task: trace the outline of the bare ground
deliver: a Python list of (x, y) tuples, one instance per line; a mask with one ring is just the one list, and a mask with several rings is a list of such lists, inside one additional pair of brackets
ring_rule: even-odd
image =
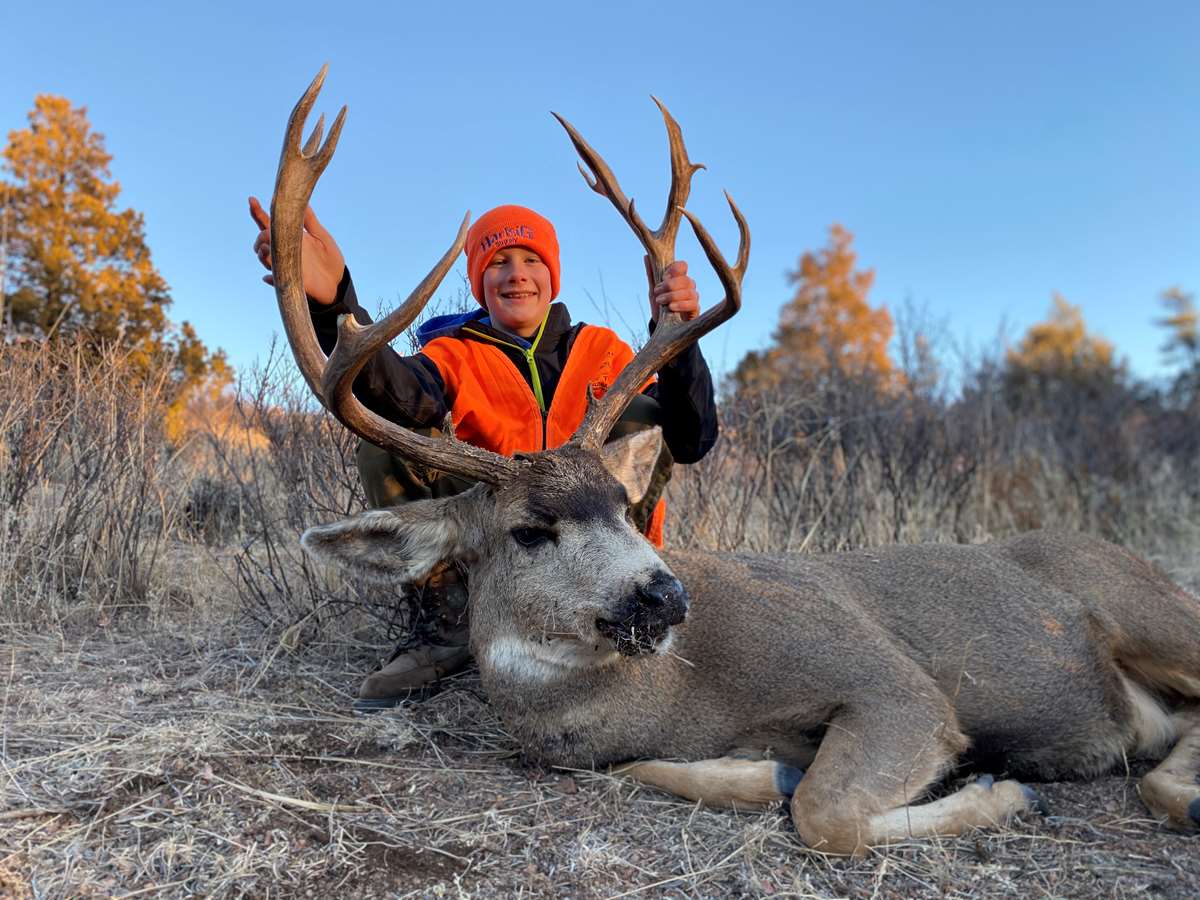
[(782, 808), (769, 814), (710, 810), (596, 773), (539, 770), (526, 765), (488, 707), (473, 673), (453, 680), (437, 695), (370, 718), (348, 713), (350, 694), (375, 652), (346, 640), (313, 640), (293, 652), (256, 635), (180, 628), (172, 635), (108, 631), (65, 637), (10, 631), (0, 641), (3, 712), (0, 745), (0, 896), (27, 897), (498, 897), (549, 896), (611, 898), (631, 896), (727, 897), (1200, 896), (1200, 838), (1170, 833), (1151, 820), (1137, 795), (1136, 778), (1145, 765), (1090, 783), (1039, 784), (1053, 814), (959, 839), (900, 844), (860, 861), (829, 858), (800, 845)]

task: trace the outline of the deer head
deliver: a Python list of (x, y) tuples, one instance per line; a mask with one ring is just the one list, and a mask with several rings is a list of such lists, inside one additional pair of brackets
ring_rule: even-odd
[(379, 579), (421, 581), (440, 560), (463, 562), (469, 574), (473, 647), (509, 640), (570, 665), (661, 649), (672, 625), (683, 621), (688, 601), (681, 583), (628, 520), (629, 506), (641, 498), (662, 438), (656, 430), (604, 444), (618, 417), (651, 374), (737, 311), (749, 247), (749, 231), (737, 207), (729, 201), (740, 231), (739, 259), (730, 267), (702, 225), (682, 208), (696, 166), (689, 162), (678, 125), (660, 102), (671, 145), (672, 185), (662, 227), (650, 232), (606, 165), (568, 122), (558, 117), (593, 174), (588, 184), (611, 199), (645, 245), (652, 284), (672, 260), (680, 217), (686, 215), (726, 291), (723, 301), (685, 324), (677, 314), (665, 313), (647, 344), (625, 368), (603, 398), (590, 396), (586, 418), (571, 441), (555, 450), (509, 458), (457, 441), (448, 418), (443, 439), (427, 438), (379, 417), (356, 400), (350, 386), (369, 358), (409, 326), (419, 314), (464, 246), (469, 213), (450, 248), (401, 306), (370, 327), (343, 316), (335, 351), (326, 359), (316, 340), (303, 290), (300, 255), (302, 219), (316, 181), (331, 158), (346, 114), (343, 106), (322, 145), (323, 117), (302, 147), (300, 134), (327, 72), (323, 67), (294, 109), (288, 123), (272, 204), (272, 245), (276, 292), (288, 339), (305, 380), (323, 405), (348, 428), (374, 444), (433, 469), (478, 481), (476, 487), (450, 499), (413, 502), (392, 509), (373, 511), (304, 533), (303, 544), (309, 552)]

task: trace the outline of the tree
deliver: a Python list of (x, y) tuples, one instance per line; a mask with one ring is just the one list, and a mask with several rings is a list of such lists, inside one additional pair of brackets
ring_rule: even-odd
[(1055, 294), (1048, 320), (1032, 325), (1017, 346), (1007, 351), (1001, 382), (1008, 411), (1027, 435), (1038, 435), (1039, 452), (1052, 461), (1076, 488), (1080, 505), (1090, 503), (1091, 479), (1097, 475), (1121, 481), (1130, 479), (1138, 464), (1135, 442), (1128, 437), (1140, 428), (1145, 414), (1138, 385), (1130, 380), (1124, 362), (1117, 359), (1112, 343), (1088, 331), (1081, 309)]
[(1175, 401), (1181, 402), (1184, 407), (1196, 407), (1200, 402), (1200, 313), (1197, 309), (1194, 296), (1178, 287), (1173, 287), (1163, 292), (1160, 299), (1169, 312), (1166, 316), (1156, 320), (1156, 324), (1167, 329), (1168, 336), (1161, 349), (1168, 359), (1182, 365), (1181, 371), (1175, 376), (1170, 392)]
[(1156, 320), (1156, 324), (1168, 329), (1168, 337), (1162, 348), (1165, 354), (1189, 367), (1193, 367), (1200, 363), (1200, 313), (1197, 309), (1194, 296), (1177, 287), (1173, 287), (1161, 293), (1162, 304), (1167, 307), (1169, 313), (1166, 317)]
[(9, 205), (8, 266), (9, 317), (15, 328), (41, 338), (75, 337), (125, 348), (133, 365), (145, 371), (166, 357), (174, 358), (181, 389), (212, 373), (225, 371), (223, 354), (210, 355), (186, 321), (177, 334), (168, 319), (169, 287), (152, 263), (140, 212), (116, 208), (121, 186), (112, 178), (102, 135), (92, 130), (85, 108), (74, 108), (66, 98), (40, 94), (28, 116), (29, 128), (10, 132), (2, 160), (12, 183), (3, 184)]
[(1080, 390), (1102, 391), (1124, 377), (1124, 365), (1115, 360), (1113, 344), (1104, 339), (1089, 333), (1080, 307), (1073, 305), (1055, 293), (1049, 317), (1046, 321), (1032, 325), (1017, 346), (1006, 353), (1006, 383), (1011, 395), (1020, 401), (1022, 395), (1046, 401), (1067, 386), (1074, 392)]
[(886, 350), (895, 326), (886, 308), (871, 308), (867, 298), (875, 277), (872, 270), (857, 271), (852, 233), (837, 223), (830, 227), (829, 245), (821, 251), (802, 254), (797, 271), (789, 273), (789, 283), (797, 285), (796, 294), (783, 309), (770, 349), (749, 354), (740, 364), (734, 376), (742, 385), (758, 381), (770, 383), (797, 377), (806, 381), (823, 381), (833, 374), (858, 380), (867, 379), (885, 383), (893, 377), (893, 366)]

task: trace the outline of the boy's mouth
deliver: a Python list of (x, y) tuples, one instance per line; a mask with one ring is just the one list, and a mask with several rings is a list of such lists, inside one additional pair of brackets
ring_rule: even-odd
[(513, 291), (511, 292), (502, 292), (501, 296), (506, 299), (513, 300), (518, 300), (536, 297), (536, 292), (528, 291)]

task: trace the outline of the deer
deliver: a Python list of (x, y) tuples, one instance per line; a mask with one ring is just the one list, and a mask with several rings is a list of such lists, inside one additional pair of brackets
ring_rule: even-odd
[[(367, 359), (413, 322), (462, 250), (469, 212), (447, 252), (399, 307), (371, 326), (343, 316), (336, 345), (327, 359), (314, 336), (301, 281), (301, 226), (311, 192), (333, 153), (347, 113), (343, 106), (322, 145), (323, 115), (303, 145), (302, 130), (326, 75), (324, 67), (291, 112), (277, 176), (271, 218), (276, 295), (297, 365), (318, 400), (352, 432), (423, 465), (476, 483), (461, 495), (373, 511), (307, 530), (300, 540), (311, 556), (381, 581), (417, 582), (441, 561), (453, 560), (468, 571), (471, 646), (488, 699), (530, 760), (540, 765), (603, 770), (696, 802), (751, 811), (786, 804), (799, 837), (810, 849), (856, 856), (896, 842), (1005, 826), (1017, 817), (1045, 810), (1038, 794), (1024, 781), (1097, 777), (1136, 755), (1157, 763), (1140, 781), (1140, 795), (1153, 815), (1182, 832), (1200, 829), (1200, 601), (1132, 552), (1092, 536), (1043, 530), (978, 545), (918, 544), (822, 555), (764, 555), (672, 550), (658, 553), (630, 522), (661, 438), (654, 430), (604, 442), (625, 404), (666, 361), (738, 312), (749, 253), (749, 227), (726, 193), (739, 233), (738, 255), (730, 266), (703, 225), (685, 208), (694, 171), (677, 122), (659, 102), (670, 144), (671, 184), (663, 223), (651, 231), (602, 158), (568, 121), (555, 113), (577, 151), (586, 183), (613, 204), (644, 245), (651, 280), (670, 264), (681, 219), (686, 217), (725, 292), (722, 301), (687, 323), (668, 313), (602, 398), (591, 392), (585, 418), (570, 442), (547, 451), (509, 458), (458, 442), (449, 420), (442, 438), (422, 436), (374, 414), (353, 396), (352, 381)], [(926, 796), (961, 764), (984, 773), (936, 800)]]

